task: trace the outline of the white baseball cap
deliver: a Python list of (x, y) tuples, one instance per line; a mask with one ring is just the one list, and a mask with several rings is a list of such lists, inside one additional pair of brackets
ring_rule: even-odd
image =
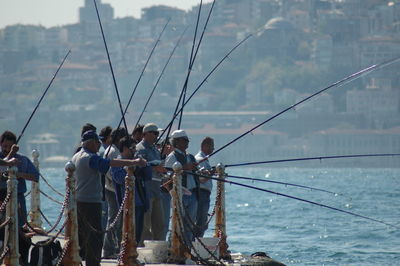
[(171, 135), (171, 137), (172, 139), (183, 138), (189, 139), (187, 133), (183, 130), (175, 130)]

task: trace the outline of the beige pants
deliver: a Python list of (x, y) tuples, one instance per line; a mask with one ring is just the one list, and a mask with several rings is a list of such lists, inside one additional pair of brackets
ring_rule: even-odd
[(145, 213), (144, 218), (143, 232), (139, 246), (144, 246), (143, 241), (146, 240), (164, 240), (164, 215), (160, 196), (156, 198), (151, 198), (150, 203), (149, 210)]

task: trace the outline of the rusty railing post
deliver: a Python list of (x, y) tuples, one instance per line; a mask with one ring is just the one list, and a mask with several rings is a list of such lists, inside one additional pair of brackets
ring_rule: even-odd
[[(226, 229), (225, 203), (225, 182), (221, 181), (218, 181), (217, 186), (217, 195), (219, 195), (216, 204), (217, 204), (216, 208), (215, 217), (215, 230), (214, 237), (220, 238), (219, 249), (220, 253), (220, 257), (225, 259), (229, 259), (230, 257), (228, 250), (227, 238)], [(220, 179), (226, 179), (225, 168), (223, 164), (219, 163), (216, 168), (218, 175)]]
[(6, 208), (6, 219), (10, 219), (8, 223), (5, 228), (5, 235), (3, 247), (9, 249), (3, 261), (2, 265), (9, 266), (14, 266), (19, 265), (19, 241), (18, 234), (19, 236), (18, 211), (17, 186), (17, 180), (16, 176), (18, 171), (17, 167), (12, 167), (7, 170), (9, 175), (7, 183), (7, 193), (11, 193), (11, 197), (8, 202)]
[(125, 187), (128, 191), (128, 193), (124, 207), (123, 223), (122, 232), (122, 236), (120, 258), (118, 265), (123, 265), (132, 266), (141, 265), (137, 259), (138, 255), (137, 250), (136, 234), (135, 215), (135, 184), (134, 167), (127, 167), (127, 174), (125, 178)]
[[(36, 182), (31, 182), (31, 207), (29, 215), (30, 219), (30, 223), (33, 227), (37, 227), (42, 228), (42, 223), (40, 211), (40, 187), (39, 183), (40, 181)], [(40, 155), (38, 151), (33, 149), (32, 153), (33, 163), (39, 172), (39, 161), (38, 159)]]
[(62, 265), (75, 266), (79, 266), (82, 260), (79, 254), (80, 247), (79, 246), (78, 233), (77, 210), (76, 196), (75, 187), (75, 176), (74, 178), (75, 165), (70, 161), (65, 165), (65, 169), (67, 173), (66, 184), (66, 193), (69, 193), (69, 199), (67, 207), (65, 211), (66, 218), (65, 235), (66, 242), (67, 248), (65, 255), (62, 260)]
[(170, 256), (168, 259), (168, 263), (180, 263), (185, 262), (185, 255), (184, 257), (185, 248), (182, 242), (184, 238), (182, 230), (183, 230), (183, 224), (181, 224), (182, 220), (180, 210), (183, 210), (183, 206), (179, 206), (182, 204), (182, 166), (179, 162), (175, 162), (173, 165), (174, 174), (172, 178), (173, 180), (173, 187), (171, 191), (172, 197), (172, 224), (171, 243)]

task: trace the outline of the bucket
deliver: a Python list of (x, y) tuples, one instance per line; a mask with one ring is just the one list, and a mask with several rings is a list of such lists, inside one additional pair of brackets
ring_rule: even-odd
[(141, 248), (137, 248), (138, 256), (138, 260), (145, 263), (152, 263), (152, 262), (154, 259), (153, 249), (144, 247), (139, 247)]
[[(219, 246), (218, 246), (220, 239), (218, 238), (211, 237), (207, 237), (205, 238), (200, 238), (198, 239), (202, 242), (201, 243), (196, 239), (196, 240), (197, 241), (193, 242), (193, 247), (195, 250), (195, 252), (192, 248), (192, 255), (197, 256), (197, 254), (203, 259), (214, 259), (210, 252), (216, 257), (219, 258)], [(203, 247), (206, 246), (207, 250)]]
[(148, 248), (152, 249), (153, 255), (153, 263), (159, 263), (164, 262), (167, 260), (168, 252), (168, 242), (166, 241), (146, 240), (144, 242), (145, 247)]

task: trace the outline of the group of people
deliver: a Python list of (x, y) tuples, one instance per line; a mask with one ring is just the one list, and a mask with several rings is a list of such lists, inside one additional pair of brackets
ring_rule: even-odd
[(168, 140), (159, 141), (160, 130), (156, 124), (149, 123), (145, 125), (138, 125), (130, 135), (124, 128), (113, 129), (109, 126), (102, 128), (98, 135), (94, 126), (86, 123), (81, 130), (81, 144), (72, 158), (75, 167), (76, 189), (80, 254), (86, 265), (100, 265), (101, 258), (115, 258), (119, 252), (121, 240), (122, 215), (117, 213), (124, 199), (125, 187), (126, 166), (135, 166), (135, 208), (136, 240), (139, 246), (143, 246), (143, 240), (167, 240), (170, 222), (171, 206), (171, 196), (168, 190), (162, 189), (162, 184), (168, 179), (166, 173), (171, 169), (175, 162), (180, 162), (183, 168), (182, 180), (184, 235), (184, 240), (187, 244), (197, 237), (202, 237), (207, 228), (208, 214), (212, 184), (210, 179), (197, 176), (197, 171), (202, 171), (210, 175), (214, 173), (206, 157), (213, 152), (214, 142), (212, 138), (206, 136), (202, 141), (199, 153), (194, 156), (187, 152), (189, 145), (189, 137), (184, 130), (174, 130)]

